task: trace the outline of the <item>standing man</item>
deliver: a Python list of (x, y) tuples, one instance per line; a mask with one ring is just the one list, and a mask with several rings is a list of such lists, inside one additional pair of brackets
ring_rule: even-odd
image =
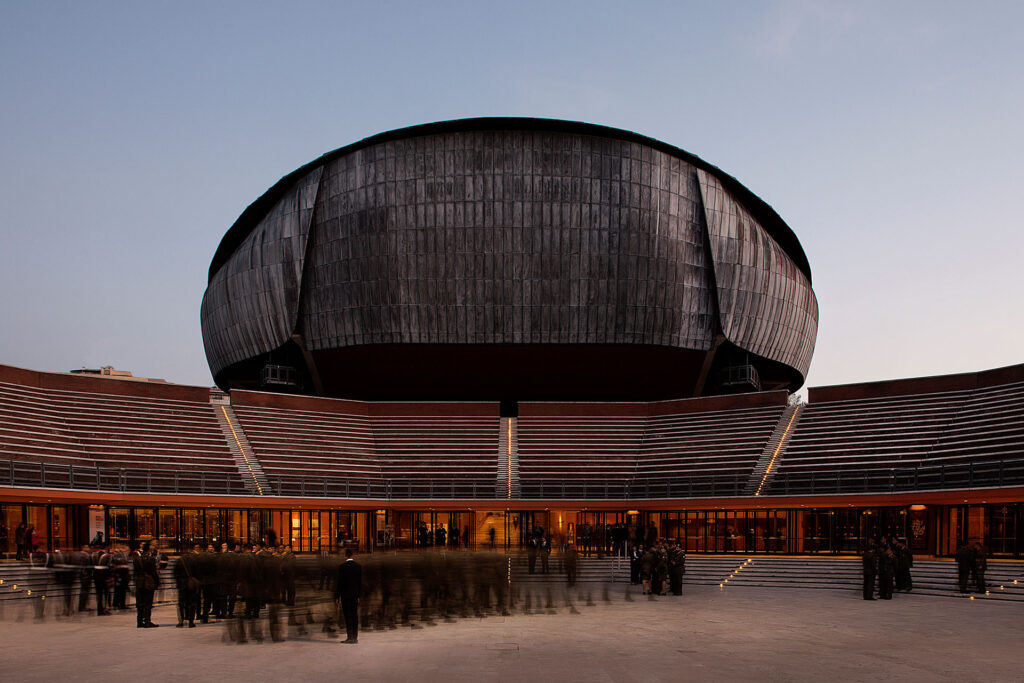
[(891, 600), (893, 596), (894, 580), (896, 568), (896, 558), (894, 553), (888, 543), (883, 541), (881, 548), (878, 555), (878, 573), (879, 595), (883, 600)]
[(140, 550), (134, 551), (132, 560), (136, 592), (137, 628), (153, 628), (158, 626), (151, 621), (151, 614), (155, 592), (160, 582), (157, 565), (157, 558), (151, 550), (150, 541), (145, 541)]
[(972, 561), (971, 570), (975, 583), (977, 592), (984, 594), (986, 591), (985, 573), (987, 568), (987, 560), (988, 552), (986, 548), (979, 540), (972, 544)]
[(869, 542), (867, 550), (862, 554), (863, 572), (863, 600), (874, 600), (875, 579), (878, 569), (878, 555), (874, 540)]
[(913, 564), (913, 555), (907, 543), (897, 540), (896, 543), (896, 590), (901, 591), (910, 592), (913, 587), (911, 572)]
[(20, 561), (24, 557), (26, 546), (26, 534), (27, 528), (25, 522), (21, 520), (16, 527), (15, 533), (16, 551), (16, 560)]
[(965, 594), (968, 592), (968, 580), (972, 571), (973, 559), (973, 554), (972, 547), (965, 541), (960, 544), (955, 555), (958, 568), (958, 584), (960, 593)]
[(362, 567), (353, 560), (353, 550), (350, 546), (345, 549), (346, 560), (339, 566), (334, 594), (335, 601), (339, 602), (345, 622), (347, 639), (341, 642), (345, 644), (356, 644), (358, 636), (358, 601), (361, 594), (362, 578)]
[(567, 579), (568, 586), (574, 586), (576, 582), (578, 569), (578, 554), (573, 544), (569, 543), (564, 554), (563, 563)]

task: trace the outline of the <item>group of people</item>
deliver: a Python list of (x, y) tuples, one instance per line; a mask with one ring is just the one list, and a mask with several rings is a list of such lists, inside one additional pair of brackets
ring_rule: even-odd
[(988, 550), (980, 541), (966, 542), (961, 543), (956, 552), (956, 560), (958, 567), (958, 583), (959, 591), (964, 594), (968, 593), (969, 580), (973, 580), (977, 592), (984, 594), (986, 590), (985, 574), (987, 567)]
[(29, 554), (37, 550), (39, 543), (39, 537), (34, 525), (21, 522), (15, 527), (16, 560), (28, 559)]
[(877, 543), (872, 539), (862, 556), (863, 576), (863, 600), (875, 600), (876, 584), (878, 598), (887, 600), (892, 599), (894, 591), (909, 592), (913, 589), (911, 570), (913, 563), (913, 555), (906, 543), (901, 540), (886, 537)]
[(457, 527), (450, 531), (443, 525), (438, 525), (432, 532), (426, 522), (420, 522), (416, 534), (417, 545), (421, 548), (433, 547), (457, 549), (461, 546), (468, 550), (470, 546), (471, 539), (470, 526), (465, 526), (460, 535)]
[(235, 617), (235, 606), (240, 599), (243, 603), (242, 619), (258, 619), (261, 610), (269, 604), (294, 606), (296, 597), (296, 558), (290, 546), (266, 540), (243, 546), (237, 543), (232, 551), (226, 541), (218, 547), (195, 545), (191, 552), (181, 554), (173, 568), (173, 575), (177, 592), (177, 627), (194, 627), (196, 621), (207, 623), (212, 619), (229, 619)]
[(682, 595), (682, 582), (685, 571), (686, 556), (679, 543), (674, 541), (659, 541), (655, 538), (654, 542), (646, 546), (641, 543), (634, 545), (629, 552), (631, 584), (642, 586), (642, 593), (653, 597), (657, 595)]

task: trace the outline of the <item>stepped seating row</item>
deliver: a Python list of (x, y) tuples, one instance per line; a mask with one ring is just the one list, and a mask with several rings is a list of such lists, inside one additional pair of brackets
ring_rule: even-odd
[(969, 392), (960, 392), (813, 403), (803, 408), (798, 424), (788, 440), (784, 457), (777, 467), (778, 473), (811, 470), (815, 471), (845, 469), (866, 466), (884, 467), (918, 460), (926, 456), (967, 399)]
[(494, 478), (500, 423), (495, 417), (405, 416), (373, 416), (325, 413), (290, 409), (238, 406), (233, 409), (267, 477), (292, 476), (321, 476), (387, 478)]
[(233, 410), (267, 477), (326, 475), (344, 477), (379, 478), (380, 470), (374, 451), (373, 432), (366, 416), (316, 412), (312, 411), (243, 406), (234, 406)]
[(784, 412), (784, 406), (767, 407), (693, 414), (651, 417), (646, 431), (637, 472), (640, 477), (660, 477), (686, 475), (749, 474), (757, 462), (766, 444)]
[(35, 388), (0, 382), (0, 457), (12, 460), (107, 468), (144, 468), (148, 470), (184, 470), (237, 477), (237, 471), (211, 405), (206, 402), (174, 400)]
[(520, 471), (523, 478), (565, 478), (610, 477), (649, 479), (711, 475), (750, 474), (783, 412), (784, 406), (767, 407), (646, 417), (625, 416), (519, 417), (519, 457)]
[(519, 466), (521, 478), (631, 478), (636, 474), (637, 458), (642, 444), (647, 421), (647, 417), (617, 416), (519, 416), (518, 421)]
[(968, 390), (887, 398), (813, 403), (805, 407), (768, 490), (774, 493), (829, 492), (990, 485), (1000, 485), (1009, 478), (1020, 478), (1024, 457), (1024, 382)]
[(938, 464), (1019, 459), (1024, 458), (1024, 382), (1001, 386), (979, 389), (971, 396), (928, 454), (928, 462)]
[(496, 460), (499, 445), (500, 421), (497, 417), (479, 417), (417, 416), (413, 417), (375, 416), (372, 421), (377, 453), (381, 463), (382, 474), (390, 478), (416, 477), (461, 478), (495, 478)]

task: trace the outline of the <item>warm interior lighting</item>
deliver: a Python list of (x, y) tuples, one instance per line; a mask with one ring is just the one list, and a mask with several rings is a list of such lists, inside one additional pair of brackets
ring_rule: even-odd
[(909, 508), (912, 511), (922, 511), (926, 509), (926, 506), (922, 504), (917, 504), (913, 505), (910, 505)]

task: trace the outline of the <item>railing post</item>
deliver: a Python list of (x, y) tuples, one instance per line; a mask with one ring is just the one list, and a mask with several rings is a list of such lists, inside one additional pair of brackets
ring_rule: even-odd
[(968, 475), (969, 473), (969, 486), (973, 486), (974, 482), (974, 463), (972, 460), (969, 464)]
[(40, 476), (41, 486), (45, 487), (46, 483), (45, 470), (45, 463), (41, 462), (39, 463), (40, 471)]
[(945, 488), (945, 463), (940, 466), (940, 488)]
[(999, 463), (999, 467), (998, 484), (1003, 486), (1004, 480), (1004, 466), (1005, 462), (1001, 459)]

